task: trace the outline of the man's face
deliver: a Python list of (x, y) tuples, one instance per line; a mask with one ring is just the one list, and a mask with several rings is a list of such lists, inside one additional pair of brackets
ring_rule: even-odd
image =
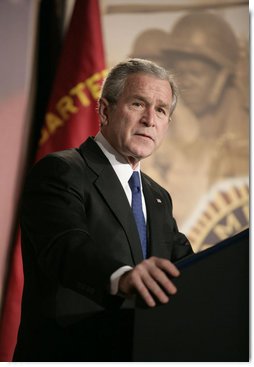
[(168, 81), (158, 79), (150, 75), (138, 73), (130, 75), (127, 79), (123, 92), (115, 105), (110, 106), (106, 100), (102, 99), (100, 106), (100, 115), (102, 127), (101, 130), (104, 136), (109, 142), (134, 168), (138, 161), (151, 155), (155, 149), (159, 146), (168, 128), (170, 112), (170, 108), (172, 103), (172, 92)]
[(182, 96), (186, 105), (198, 116), (203, 114), (209, 109), (210, 105), (210, 100), (217, 78), (218, 72), (218, 68), (213, 64), (197, 58), (188, 56), (183, 59), (179, 58), (175, 63), (176, 74), (177, 73), (181, 79), (181, 84)]

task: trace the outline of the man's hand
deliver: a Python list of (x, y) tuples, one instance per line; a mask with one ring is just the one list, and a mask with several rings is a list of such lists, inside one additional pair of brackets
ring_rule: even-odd
[(157, 306), (154, 298), (158, 299), (162, 303), (167, 303), (169, 300), (169, 295), (174, 295), (177, 291), (177, 289), (169, 278), (169, 276), (178, 277), (180, 273), (173, 263), (166, 259), (151, 257), (144, 260), (134, 268), (121, 276), (119, 282), (119, 291), (126, 295), (127, 297), (133, 295), (131, 294), (139, 293), (149, 307)]

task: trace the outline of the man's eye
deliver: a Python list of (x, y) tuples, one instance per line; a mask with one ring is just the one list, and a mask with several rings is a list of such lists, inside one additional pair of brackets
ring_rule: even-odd
[(133, 104), (132, 102), (133, 106), (138, 107), (142, 107), (142, 103), (140, 102), (133, 102)]
[(158, 108), (157, 110), (158, 112), (163, 114), (166, 115), (166, 111), (162, 108)]

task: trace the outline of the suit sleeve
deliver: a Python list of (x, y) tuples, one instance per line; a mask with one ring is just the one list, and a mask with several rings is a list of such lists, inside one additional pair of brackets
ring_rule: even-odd
[(175, 262), (185, 257), (193, 254), (193, 251), (190, 243), (186, 236), (182, 233), (177, 230), (178, 231), (174, 232), (173, 241), (173, 246), (172, 257), (171, 261), (174, 262)]
[(23, 253), (33, 254), (24, 258), (37, 264), (41, 274), (51, 282), (77, 291), (104, 306), (115, 301), (117, 297), (109, 296), (109, 283), (110, 275), (123, 264), (113, 259), (106, 253), (96, 250), (96, 244), (90, 236), (87, 226), (86, 211), (83, 184), (84, 176), (80, 162), (76, 159), (72, 162), (57, 156), (50, 155), (38, 162), (29, 176), (24, 192), (21, 213), (22, 247)]
[[(193, 251), (190, 243), (186, 236), (183, 233), (179, 232), (177, 224), (175, 219), (173, 218), (173, 248), (171, 256), (171, 262), (175, 262), (185, 257), (193, 254)], [(173, 217), (172, 210), (173, 207), (172, 200), (169, 194), (167, 193), (171, 205), (171, 213), (172, 217)]]

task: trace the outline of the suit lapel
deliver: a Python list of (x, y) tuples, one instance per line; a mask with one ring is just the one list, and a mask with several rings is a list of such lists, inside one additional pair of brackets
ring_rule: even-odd
[(167, 250), (165, 246), (165, 235), (162, 224), (165, 215), (164, 204), (165, 206), (164, 200), (159, 191), (157, 191), (148, 179), (142, 174), (142, 182), (144, 195), (146, 203), (147, 213), (147, 220), (148, 224), (149, 234), (150, 256), (154, 256), (167, 258), (168, 254)]
[(96, 173), (97, 177), (94, 182), (94, 185), (101, 194), (119, 222), (124, 230), (130, 246), (133, 258), (133, 262), (136, 264), (143, 260), (142, 252), (139, 237), (134, 219), (128, 200), (120, 182), (111, 165), (101, 150), (93, 140), (92, 138), (89, 138), (80, 148), (81, 153), (88, 166)]

